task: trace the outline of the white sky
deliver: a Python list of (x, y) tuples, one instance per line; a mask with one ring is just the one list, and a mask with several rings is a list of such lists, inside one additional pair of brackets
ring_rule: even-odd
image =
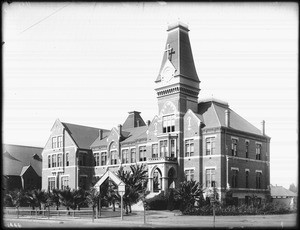
[(157, 77), (167, 36), (167, 25), (179, 19), (189, 25), (189, 33), (195, 64), (201, 84), (200, 98), (214, 97), (228, 102), (231, 108), (259, 129), (262, 119), (266, 120), (266, 132), (271, 138), (271, 183), (288, 187), (292, 183), (297, 184), (298, 168), (298, 87), (298, 26), (299, 12), (297, 3), (166, 3), (162, 2), (142, 3), (15, 3), (9, 4), (3, 3), (3, 78), (4, 94), (3, 107), (3, 143), (39, 146), (44, 146), (50, 134), (50, 130), (56, 118), (66, 122), (109, 129), (124, 122), (130, 110), (140, 111), (144, 120), (152, 120), (158, 110), (154, 82)]

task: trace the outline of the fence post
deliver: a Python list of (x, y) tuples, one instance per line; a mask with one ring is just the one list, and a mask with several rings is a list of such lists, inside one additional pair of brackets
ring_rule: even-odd
[(19, 218), (19, 208), (17, 208), (17, 218)]
[(37, 210), (35, 210), (35, 215), (37, 219)]

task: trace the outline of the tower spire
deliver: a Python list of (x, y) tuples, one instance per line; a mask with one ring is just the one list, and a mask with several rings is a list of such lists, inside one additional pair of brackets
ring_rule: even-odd
[(188, 32), (189, 30), (187, 25), (179, 21), (169, 25), (167, 30), (168, 34), (167, 42), (166, 43), (163, 57), (160, 68), (158, 78), (157, 76), (156, 82), (161, 80), (161, 74), (166, 63), (168, 59), (172, 64), (176, 70), (174, 76), (181, 76), (198, 83), (200, 82), (198, 77), (194, 63)]

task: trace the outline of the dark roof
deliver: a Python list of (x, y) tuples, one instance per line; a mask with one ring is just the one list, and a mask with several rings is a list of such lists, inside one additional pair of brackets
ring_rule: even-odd
[(140, 112), (136, 111), (131, 111), (133, 112), (129, 112), (129, 114), (123, 125), (122, 129), (126, 130), (127, 129), (141, 126), (145, 126), (146, 125), (144, 121), (140, 115)]
[[(98, 136), (97, 138), (90, 146), (90, 148), (102, 146), (106, 146), (108, 144), (107, 139), (110, 134), (111, 131), (108, 131), (104, 133), (102, 139), (100, 140)], [(127, 138), (130, 134), (130, 132), (126, 130), (126, 131), (121, 130), (123, 131), (121, 132), (122, 138)]]
[(36, 159), (36, 155), (38, 155), (40, 159), (42, 159), (42, 155), (41, 155), (43, 148), (17, 145), (12, 145), (4, 144), (3, 147), (3, 174), (5, 175), (9, 175), (20, 176), (22, 171), (23, 167), (31, 165), (38, 175), (41, 176), (42, 172), (42, 163), (41, 161)]
[(290, 196), (294, 197), (298, 195), (297, 194), (287, 189), (282, 186), (276, 186), (270, 185), (271, 196), (273, 197), (276, 196)]
[(229, 108), (228, 104), (217, 99), (210, 99), (212, 100), (207, 100), (199, 103), (198, 107), (198, 111), (202, 116), (204, 120), (205, 126), (207, 128), (218, 127), (223, 126), (221, 127), (225, 127), (225, 110), (229, 110), (230, 112), (230, 128), (249, 133), (252, 133), (258, 135), (262, 135), (261, 131), (250, 123), (235, 112)]
[[(167, 41), (165, 46), (166, 48), (168, 43), (172, 49), (171, 62), (177, 71), (175, 72), (175, 76), (178, 75), (185, 76), (185, 77), (194, 81), (199, 82), (199, 80), (194, 63), (190, 42), (188, 34), (188, 30), (187, 26), (180, 22), (176, 22), (176, 23), (169, 26), (168, 30), (168, 36)], [(164, 53), (160, 68), (159, 73), (161, 73), (163, 67), (167, 59), (167, 52)], [(155, 81), (160, 81), (160, 75), (159, 75)]]
[(85, 149), (89, 149), (91, 145), (99, 136), (99, 131), (102, 130), (105, 132), (109, 132), (109, 131), (104, 129), (91, 127), (73, 124), (62, 122), (62, 124), (63, 124), (70, 135), (79, 148)]
[(109, 132), (105, 132), (107, 133), (103, 134), (103, 138), (100, 140), (98, 136), (90, 146), (90, 148), (96, 147), (100, 146), (107, 145), (107, 138), (109, 134)]
[(137, 127), (125, 130), (129, 132), (129, 134), (127, 138), (120, 143), (126, 143), (135, 142), (137, 140), (147, 138), (147, 136), (146, 132), (148, 128), (147, 126), (140, 126), (142, 127)]

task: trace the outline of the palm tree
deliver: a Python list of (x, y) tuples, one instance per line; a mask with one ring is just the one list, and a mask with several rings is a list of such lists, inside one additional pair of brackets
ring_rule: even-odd
[(180, 211), (184, 212), (183, 211), (189, 208), (194, 207), (196, 202), (199, 204), (200, 203), (204, 200), (203, 195), (203, 191), (199, 183), (200, 182), (197, 182), (192, 180), (190, 181), (185, 181), (181, 183), (180, 184), (179, 188), (174, 191), (175, 192), (174, 196), (175, 200), (181, 203), (180, 207)]
[(35, 189), (30, 192), (35, 200), (37, 208), (38, 206), (40, 211), (41, 209), (42, 202), (43, 203), (47, 202), (46, 201), (45, 191), (39, 189)]
[(31, 191), (26, 191), (24, 197), (26, 201), (26, 204), (27, 202), (30, 206), (31, 208), (32, 206), (32, 210), (35, 210), (35, 208), (37, 205), (37, 201), (34, 195), (34, 194), (33, 190), (29, 190)]
[(87, 196), (87, 200), (88, 204), (90, 204), (92, 206), (93, 212), (94, 213), (99, 201), (99, 192), (93, 187), (91, 187), (88, 192)]
[(126, 214), (128, 214), (128, 208), (130, 213), (131, 213), (131, 205), (138, 202), (141, 198), (141, 194), (144, 194), (146, 190), (147, 186), (147, 170), (145, 166), (146, 165), (137, 165), (131, 166), (130, 165), (131, 171), (132, 172), (124, 171), (120, 168), (117, 173), (117, 174), (121, 180), (125, 183), (125, 194), (123, 195), (124, 205), (124, 206), (126, 210)]
[(87, 193), (84, 189), (80, 188), (81, 189), (75, 190), (73, 191), (74, 203), (75, 207), (76, 205), (79, 211), (81, 206), (82, 207), (87, 201), (86, 199), (87, 197)]
[(61, 190), (59, 193), (59, 197), (60, 203), (64, 205), (67, 209), (68, 211), (68, 215), (70, 215), (70, 211), (69, 213), (70, 208), (74, 210), (76, 209), (76, 204), (74, 198), (74, 190), (71, 191), (70, 189), (64, 189), (66, 190)]
[(60, 195), (61, 191), (58, 189), (53, 189), (51, 193), (50, 192), (51, 196), (50, 195), (52, 203), (56, 205), (56, 210), (58, 210), (61, 203), (60, 200)]
[(6, 195), (10, 198), (12, 204), (16, 207), (18, 215), (19, 215), (19, 208), (21, 204), (24, 199), (24, 194), (22, 190), (15, 190), (11, 192)]

